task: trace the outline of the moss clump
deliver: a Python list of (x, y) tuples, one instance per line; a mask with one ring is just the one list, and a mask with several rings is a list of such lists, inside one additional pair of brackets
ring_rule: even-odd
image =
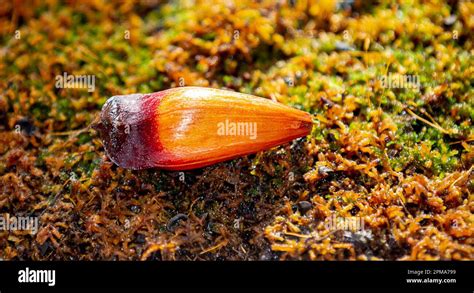
[[(35, 236), (21, 231), (0, 231), (1, 259), (177, 259), (182, 260), (251, 259), (473, 259), (473, 161), (474, 77), (472, 3), (463, 0), (451, 5), (442, 1), (397, 3), (382, 1), (376, 5), (362, 1), (326, 1), (238, 1), (196, 2), (194, 7), (185, 1), (112, 4), (98, 1), (67, 5), (56, 2), (0, 3), (0, 214), (39, 216), (40, 230)], [(310, 136), (272, 150), (195, 171), (167, 172), (158, 170), (132, 171), (116, 167), (107, 159), (95, 130), (74, 132), (89, 126), (108, 97), (119, 94), (157, 91), (183, 84), (227, 88), (270, 98), (314, 114), (315, 128)], [(95, 90), (56, 88), (55, 77), (64, 73), (95, 76)], [(327, 224), (333, 217), (363, 219), (364, 229), (339, 229)]]

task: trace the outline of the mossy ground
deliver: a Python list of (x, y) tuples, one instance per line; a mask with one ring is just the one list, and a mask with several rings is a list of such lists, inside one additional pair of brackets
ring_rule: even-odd
[[(114, 4), (106, 1), (82, 1), (68, 6), (55, 1), (20, 1), (0, 3), (0, 214), (39, 216), (40, 228), (36, 236), (24, 231), (0, 231), (0, 258), (5, 259), (61, 260), (146, 259), (209, 260), (310, 259), (474, 259), (473, 173), (474, 63), (473, 53), (474, 3), (467, 1), (266, 1), (126, 1)], [(275, 149), (195, 171), (171, 172), (159, 170), (133, 171), (119, 168), (108, 160), (95, 130), (73, 131), (89, 127), (108, 97), (119, 94), (157, 91), (184, 84), (232, 89), (273, 99), (314, 114), (315, 126), (311, 135)], [(95, 76), (95, 90), (56, 88), (55, 77), (64, 73)], [(358, 217), (364, 221), (364, 231), (333, 231), (325, 224), (331, 216)], [(384, 87), (384, 76), (395, 82), (402, 77), (416, 77), (417, 84)]]

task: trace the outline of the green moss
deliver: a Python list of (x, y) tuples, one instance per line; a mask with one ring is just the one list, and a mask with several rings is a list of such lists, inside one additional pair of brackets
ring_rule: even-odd
[[(1, 259), (71, 259), (140, 259), (152, 243), (164, 247), (148, 256), (157, 259), (260, 259), (266, 257), (292, 259), (355, 259), (359, 257), (389, 259), (472, 258), (472, 246), (466, 230), (431, 224), (413, 233), (411, 226), (427, 215), (434, 215), (442, 221), (470, 219), (469, 196), (474, 189), (470, 176), (474, 113), (472, 38), (468, 18), (473, 13), (467, 1), (460, 1), (455, 8), (444, 2), (401, 2), (394, 6), (391, 1), (353, 3), (350, 10), (338, 9), (324, 1), (292, 6), (284, 1), (253, 2), (237, 1), (231, 10), (225, 1), (190, 3), (183, 1), (172, 1), (153, 7), (142, 1), (126, 5), (121, 3), (89, 2), (76, 6), (52, 2), (33, 4), (0, 17), (5, 32), (0, 39), (3, 66), (0, 71), (0, 150), (0, 184), (6, 191), (0, 198), (2, 211), (46, 214), (44, 225), (61, 229), (63, 244), (50, 255), (42, 255), (38, 241), (27, 235), (18, 236), (19, 243), (0, 242)], [(182, 76), (187, 84), (227, 88), (272, 99), (313, 114), (314, 127), (310, 136), (256, 155), (185, 173), (184, 181), (174, 172), (151, 170), (124, 170), (114, 165), (106, 156), (97, 133), (88, 128), (109, 96), (122, 94), (153, 92), (179, 85)], [(341, 216), (352, 214), (368, 217), (367, 228), (375, 238), (391, 237), (390, 245), (378, 240), (366, 247), (343, 241), (319, 227), (329, 211)], [(96, 90), (92, 94), (83, 89), (56, 89), (53, 77), (63, 73), (95, 75)], [(379, 85), (385, 74), (415, 75), (419, 80), (420, 88), (390, 88)], [(17, 121), (30, 121), (35, 127), (34, 133), (17, 135), (11, 131)], [(189, 216), (172, 231), (166, 229), (169, 220), (179, 212)], [(289, 208), (301, 201), (311, 202), (311, 210), (304, 215)], [(432, 195), (429, 199), (410, 189), (411, 183), (420, 185)], [(458, 19), (452, 26), (443, 25), (444, 18), (452, 14)], [(320, 165), (336, 167), (330, 174), (319, 174)], [(84, 129), (80, 134), (60, 135), (56, 133)], [(21, 30), (21, 40), (11, 38), (15, 29)], [(312, 238), (316, 234), (329, 235), (326, 241)], [(300, 238), (286, 234), (294, 234), (296, 229), (307, 236)], [(135, 223), (133, 229), (124, 225), (126, 219)], [(438, 191), (439, 181), (450, 186)], [(145, 240), (136, 241), (136, 234), (144, 235)], [(244, 228), (235, 229), (236, 218)], [(78, 251), (77, 238), (85, 248)], [(201, 253), (209, 247), (217, 247), (213, 251)], [(399, 209), (401, 214), (389, 216)], [(288, 181), (290, 171), (294, 180)]]

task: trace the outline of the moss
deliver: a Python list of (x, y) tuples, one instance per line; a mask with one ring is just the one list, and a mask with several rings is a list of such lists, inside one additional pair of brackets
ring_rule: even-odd
[[(0, 213), (26, 213), (40, 216), (40, 231), (37, 235), (17, 234), (14, 242), (8, 239), (8, 233), (0, 233), (1, 259), (114, 259), (243, 260), (266, 259), (388, 259), (472, 259), (472, 184), (474, 99), (472, 17), (474, 6), (466, 0), (452, 5), (442, 1), (399, 3), (395, 6), (389, 1), (299, 1), (291, 2), (259, 1), (215, 2), (197, 1), (194, 7), (185, 1), (171, 1), (154, 6), (147, 2), (111, 3), (92, 1), (80, 5), (52, 3), (5, 5), (5, 14), (0, 15), (0, 156)], [(96, 132), (88, 128), (110, 95), (157, 91), (183, 84), (226, 88), (277, 100), (314, 114), (314, 127), (311, 136), (258, 154), (188, 172), (142, 171), (122, 170), (109, 161)], [(95, 91), (55, 88), (55, 77), (64, 73), (78, 75), (95, 75)], [(359, 217), (365, 221), (365, 231), (333, 231), (324, 224), (334, 215), (341, 217)], [(389, 74), (394, 78), (415, 75), (420, 87), (386, 87), (381, 79)], [(27, 125), (31, 131), (16, 131), (15, 125)], [(443, 23), (452, 13), (457, 19), (450, 25)], [(41, 247), (50, 242), (47, 253)], [(17, 28), (22, 38), (14, 38)]]

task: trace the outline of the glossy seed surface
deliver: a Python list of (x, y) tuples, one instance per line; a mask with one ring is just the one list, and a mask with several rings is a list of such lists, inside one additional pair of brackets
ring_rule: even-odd
[(106, 152), (112, 161), (123, 168), (140, 169), (156, 167), (173, 170), (184, 170), (198, 168), (270, 148), (309, 134), (312, 128), (312, 120), (310, 114), (264, 98), (230, 91), (209, 88), (193, 87), (179, 87), (155, 93), (126, 95), (112, 97), (104, 104), (101, 114), (99, 127)]

